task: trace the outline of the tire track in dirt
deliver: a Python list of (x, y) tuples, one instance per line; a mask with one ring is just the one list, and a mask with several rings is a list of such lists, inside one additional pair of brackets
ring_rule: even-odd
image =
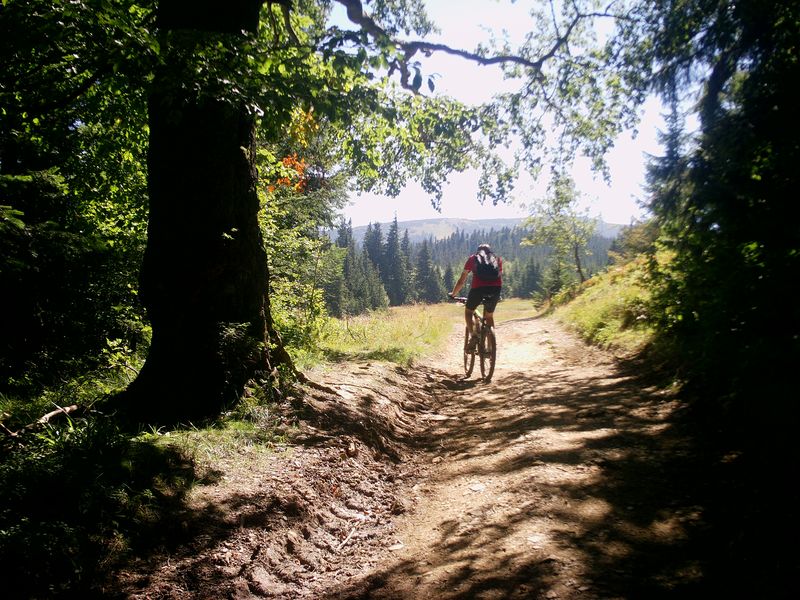
[(703, 565), (686, 547), (690, 532), (700, 521), (700, 511), (686, 482), (682, 483), (679, 474), (691, 457), (685, 437), (670, 424), (678, 403), (655, 388), (644, 388), (633, 376), (623, 373), (611, 355), (584, 344), (551, 319), (531, 318), (505, 322), (498, 327), (498, 365), (492, 382), (460, 381), (455, 375), (461, 362), (460, 327), (453, 331), (448, 351), (434, 358), (433, 364), (432, 377), (453, 392), (441, 398), (432, 421), (427, 474), (414, 488), (417, 509), (400, 519), (378, 569), (334, 589), (325, 598), (559, 598), (576, 599), (650, 597), (698, 585)]

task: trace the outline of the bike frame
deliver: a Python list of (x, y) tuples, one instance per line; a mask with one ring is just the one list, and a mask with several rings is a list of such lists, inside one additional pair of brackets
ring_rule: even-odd
[[(476, 329), (475, 333), (478, 337), (478, 344), (472, 349), (468, 348), (470, 337), (473, 332), (465, 327), (464, 364), (465, 376), (469, 378), (474, 368), (476, 354), (479, 358), (482, 377), (487, 383), (493, 375), (496, 359), (496, 340), (493, 329), (487, 326), (482, 305), (479, 305), (473, 313), (473, 324)], [(466, 304), (466, 297), (452, 297), (455, 302)]]

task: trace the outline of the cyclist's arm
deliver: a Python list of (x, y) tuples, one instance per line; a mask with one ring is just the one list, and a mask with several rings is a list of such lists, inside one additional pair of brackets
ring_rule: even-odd
[(463, 287), (470, 272), (470, 270), (463, 270), (461, 275), (457, 282), (456, 282), (450, 295), (455, 296), (461, 289)]

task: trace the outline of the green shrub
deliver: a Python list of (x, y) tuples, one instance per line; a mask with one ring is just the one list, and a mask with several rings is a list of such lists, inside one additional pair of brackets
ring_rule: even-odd
[[(563, 302), (556, 314), (559, 319), (573, 327), (585, 339), (594, 344), (628, 353), (643, 349), (650, 341), (652, 337), (648, 307), (649, 294), (644, 282), (645, 272), (645, 258), (640, 258), (621, 266), (613, 268), (588, 280), (575, 291), (563, 290), (555, 300)], [(570, 296), (571, 300), (563, 304), (564, 298)]]

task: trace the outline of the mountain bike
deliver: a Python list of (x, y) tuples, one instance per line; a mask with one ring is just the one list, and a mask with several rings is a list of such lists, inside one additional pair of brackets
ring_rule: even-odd
[[(464, 366), (465, 376), (469, 377), (473, 372), (476, 356), (478, 357), (482, 377), (484, 381), (490, 381), (495, 368), (496, 358), (496, 339), (494, 331), (486, 322), (483, 316), (481, 307), (481, 313), (477, 309), (473, 314), (473, 323), (471, 328), (465, 328), (464, 353)], [(452, 296), (453, 300), (461, 304), (466, 304), (467, 298)], [(471, 336), (473, 332), (477, 339), (471, 344)]]

